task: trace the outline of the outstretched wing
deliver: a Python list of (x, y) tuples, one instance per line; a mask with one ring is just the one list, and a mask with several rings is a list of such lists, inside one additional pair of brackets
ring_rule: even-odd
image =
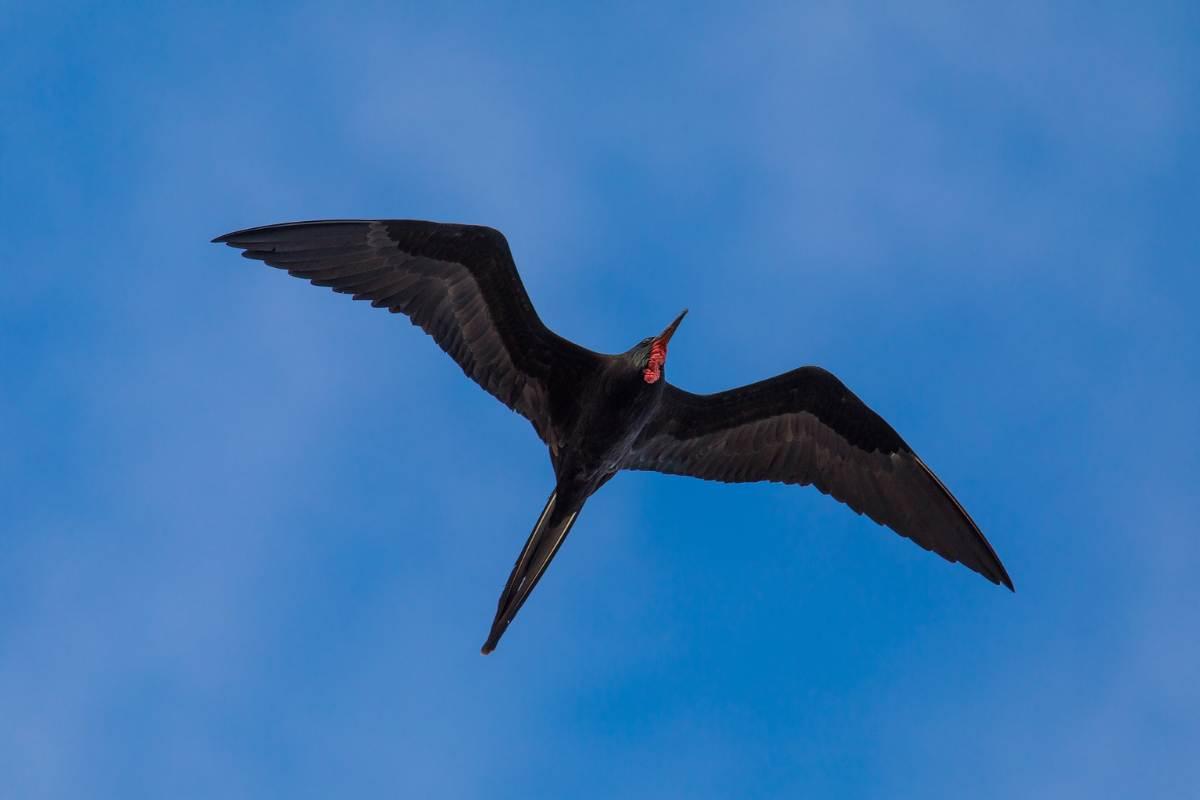
[(647, 424), (624, 467), (730, 482), (771, 481), (812, 486), (952, 562), (960, 562), (992, 581), (1013, 588), (1011, 580), (989, 543), (962, 506), (900, 436), (832, 374), (816, 367), (804, 367), (764, 381), (712, 395), (695, 395), (669, 385), (654, 418)]
[(408, 220), (331, 220), (270, 225), (226, 234), (213, 240), (243, 250), (244, 257), (259, 260), (313, 283), (410, 317), (448, 353), (468, 376), (510, 408), (531, 420), (542, 439), (549, 442), (550, 377), (552, 369), (561, 380), (589, 369), (597, 355), (554, 334), (539, 319), (517, 273), (507, 241), (499, 231), (487, 227)]

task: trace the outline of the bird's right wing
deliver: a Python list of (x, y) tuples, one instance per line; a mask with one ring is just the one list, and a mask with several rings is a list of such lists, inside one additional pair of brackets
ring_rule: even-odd
[(965, 510), (902, 438), (831, 373), (816, 367), (804, 367), (758, 383), (710, 395), (696, 395), (668, 385), (660, 406), (637, 440), (624, 468), (686, 475), (725, 482), (771, 481), (812, 486), (952, 562), (960, 562), (992, 581), (1012, 588), (1012, 581), (989, 543)]
[(487, 227), (406, 220), (330, 220), (270, 225), (226, 234), (213, 240), (242, 250), (245, 257), (261, 261), (311, 282), (406, 315), (432, 337), (473, 380), (513, 410), (530, 419), (541, 438), (551, 444), (550, 417), (550, 377), (553, 370), (560, 385), (570, 385), (569, 376), (584, 374), (599, 356), (551, 332), (538, 317), (518, 275), (507, 241), (499, 231)]

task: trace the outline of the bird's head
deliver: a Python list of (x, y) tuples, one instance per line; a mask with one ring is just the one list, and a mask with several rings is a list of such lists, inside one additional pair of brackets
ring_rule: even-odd
[(646, 384), (656, 384), (662, 377), (667, 355), (668, 344), (675, 331), (688, 312), (685, 308), (666, 329), (656, 336), (649, 337), (638, 344), (632, 351), (635, 361), (642, 372), (642, 377)]

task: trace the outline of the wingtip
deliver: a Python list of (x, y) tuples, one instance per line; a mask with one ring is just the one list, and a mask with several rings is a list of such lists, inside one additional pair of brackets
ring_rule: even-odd
[(487, 656), (495, 650), (495, 644), (489, 640), (482, 646), (480, 651), (481, 655)]
[(984, 572), (977, 570), (992, 583), (1002, 588), (1006, 588), (1011, 592), (1015, 593), (1014, 585), (1010, 577), (1001, 563), (997, 572), (992, 573)]
[(313, 223), (301, 223), (279, 223), (240, 229), (223, 234), (212, 239), (210, 243), (222, 243), (236, 247), (240, 246), (237, 242), (274, 229), (279, 229), (305, 225)]
[(995, 561), (997, 574), (990, 577), (993, 582), (1002, 587), (1006, 588), (1011, 592), (1015, 593), (1015, 587), (1007, 571), (996, 556)]

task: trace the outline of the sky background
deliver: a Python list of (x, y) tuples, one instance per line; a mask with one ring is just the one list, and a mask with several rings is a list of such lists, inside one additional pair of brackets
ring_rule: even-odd
[[(1174, 798), (1200, 795), (1200, 502), (1200, 322), (1200, 14), (1195, 3), (951, 3), (611, 6), (606, 10), (443, 4), (71, 3), (0, 3), (0, 225), (6, 253), (0, 315), (0, 794), (13, 798), (513, 797)], [(829, 368), (898, 429), (970, 509), (1014, 576), (1016, 595), (929, 554), (810, 489), (626, 473), (604, 487), (493, 657), (478, 655), (508, 570), (552, 487), (550, 463), (528, 424), (482, 392), (425, 336), (401, 320), (246, 261), (208, 239), (239, 227), (318, 217), (407, 217), (490, 224), (507, 234), (530, 295), (551, 328), (596, 350), (619, 352), (691, 308), (671, 350), (670, 380), (694, 391), (717, 391), (813, 362)]]

